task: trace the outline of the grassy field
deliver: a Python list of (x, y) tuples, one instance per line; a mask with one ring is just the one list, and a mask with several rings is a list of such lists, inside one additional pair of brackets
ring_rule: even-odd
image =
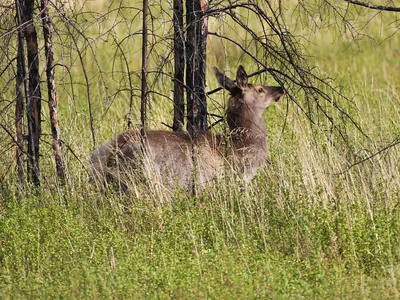
[[(73, 152), (64, 148), (68, 169), (68, 183), (64, 188), (56, 185), (54, 165), (46, 153), (51, 153), (50, 138), (45, 136), (42, 142), (42, 191), (37, 195), (30, 189), (23, 195), (17, 190), (13, 148), (2, 152), (0, 171), (0, 298), (179, 298), (252, 299), (256, 298), (289, 299), (394, 299), (400, 297), (400, 146), (393, 147), (360, 164), (350, 165), (370, 156), (399, 138), (400, 126), (400, 35), (396, 33), (396, 15), (388, 13), (375, 17), (363, 31), (370, 36), (355, 41), (337, 27), (329, 25), (316, 30), (311, 23), (297, 23), (294, 18), (288, 25), (298, 36), (312, 66), (316, 66), (322, 75), (335, 78), (334, 83), (350, 101), (333, 96), (360, 125), (370, 139), (366, 139), (351, 123), (345, 127), (350, 146), (333, 142), (322, 131), (312, 126), (296, 105), (287, 99), (270, 108), (265, 115), (269, 132), (270, 165), (262, 169), (256, 179), (243, 190), (233, 181), (228, 180), (208, 189), (198, 198), (188, 197), (182, 194), (167, 195), (155, 187), (139, 193), (100, 192), (88, 183), (89, 154), (93, 147), (89, 126), (88, 96), (80, 60), (74, 52), (73, 41), (59, 41), (58, 55), (71, 69), (57, 69), (60, 121), (63, 139)], [(124, 58), (112, 44), (113, 36), (104, 34), (94, 44), (95, 61), (87, 41), (77, 37), (77, 45), (88, 49), (83, 58), (90, 79), (97, 144), (125, 129), (130, 96), (128, 91), (116, 92), (128, 84), (128, 79), (114, 70), (127, 71)], [(222, 64), (221, 56), (227, 60), (226, 68), (233, 72), (241, 61), (250, 73), (257, 68), (237, 49), (210, 36), (207, 69)], [(161, 122), (171, 123), (172, 105), (168, 99), (153, 94), (151, 99), (149, 127), (162, 128)], [(131, 73), (140, 71), (140, 35), (132, 36), (130, 42), (122, 45)], [(119, 39), (140, 29), (140, 22), (136, 18), (129, 28), (123, 21), (116, 31)], [(210, 108), (217, 113), (223, 109), (226, 96), (221, 92), (210, 101)], [(114, 23), (112, 17), (102, 22), (103, 28), (88, 25), (87, 32), (97, 36)], [(160, 93), (170, 96), (171, 82), (161, 78), (155, 86)], [(12, 110), (3, 109), (2, 123), (12, 124)], [(138, 92), (135, 90), (134, 122), (139, 123)], [(208, 74), (208, 89), (218, 87), (215, 79)], [(362, 26), (372, 15), (364, 14), (355, 24)], [(8, 149), (10, 141), (2, 138), (1, 150)], [(154, 29), (161, 33), (167, 31), (159, 21)], [(107, 1), (99, 5), (90, 9), (100, 11), (107, 6)], [(287, 20), (292, 16), (293, 5), (288, 5)], [(5, 98), (13, 99), (13, 84)], [(139, 78), (133, 75), (133, 84), (138, 87)], [(209, 25), (224, 30), (217, 21)], [(44, 132), (49, 132), (48, 124), (44, 123)], [(102, 75), (98, 70), (98, 65), (105, 71)], [(334, 115), (340, 122), (341, 114)], [(165, 45), (156, 54), (163, 53)]]

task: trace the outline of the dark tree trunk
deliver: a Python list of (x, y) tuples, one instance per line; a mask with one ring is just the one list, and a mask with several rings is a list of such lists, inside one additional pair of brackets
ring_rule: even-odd
[(27, 87), (26, 82), (26, 70), (24, 52), (24, 46), (23, 35), (21, 26), (22, 22), (21, 15), (22, 14), (21, 7), (18, 0), (16, 0), (16, 15), (18, 27), (18, 43), (17, 66), (16, 89), (16, 101), (15, 118), (16, 140), (17, 144), (16, 151), (16, 161), (19, 185), (22, 190), (24, 189), (24, 180), (25, 176), (24, 171), (24, 145), (23, 132), (22, 125), (23, 127), (24, 104), (24, 91), (26, 92)]
[(174, 34), (174, 94), (173, 98), (174, 104), (174, 110), (173, 131), (181, 130), (184, 123), (184, 113), (185, 109), (184, 100), (184, 65), (185, 61), (184, 50), (184, 39), (185, 41), (183, 26), (183, 5), (182, 0), (174, 0), (173, 14)]
[(28, 162), (29, 180), (32, 181), (35, 186), (40, 186), (39, 150), (39, 141), (41, 133), (41, 93), (40, 88), (39, 65), (38, 48), (37, 35), (34, 24), (33, 18), (34, 0), (23, 0), (22, 20), (24, 25), (24, 34), (27, 46), (28, 66), (28, 75), (29, 83), (28, 87), (27, 104), (28, 136), (28, 154), (29, 158)]
[(143, 13), (142, 36), (142, 64), (141, 77), (142, 75), (141, 82), (141, 136), (143, 141), (145, 137), (146, 123), (147, 101), (147, 20), (148, 0), (143, 0)]
[(186, 5), (187, 21), (186, 66), (187, 105), (188, 123), (187, 128), (190, 135), (194, 137), (199, 130), (207, 130), (207, 108), (205, 87), (206, 81), (205, 75), (206, 57), (207, 20), (204, 13), (208, 7), (208, 1), (204, 0), (187, 0)]
[(41, 15), (43, 23), (43, 28), (45, 44), (46, 62), (46, 72), (48, 92), (48, 100), (52, 137), (52, 145), (54, 152), (55, 161), (58, 179), (60, 180), (61, 184), (65, 184), (65, 169), (63, 155), (62, 150), (60, 130), (58, 121), (57, 102), (57, 97), (54, 76), (52, 42), (52, 21), (48, 13), (48, 0), (41, 0)]

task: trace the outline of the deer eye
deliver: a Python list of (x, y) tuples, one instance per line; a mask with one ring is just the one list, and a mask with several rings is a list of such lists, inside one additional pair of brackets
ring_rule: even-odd
[(263, 88), (259, 88), (258, 91), (260, 93), (264, 93), (264, 89)]

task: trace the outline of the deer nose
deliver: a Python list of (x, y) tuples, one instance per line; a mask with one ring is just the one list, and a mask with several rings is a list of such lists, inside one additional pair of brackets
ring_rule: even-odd
[(273, 92), (275, 97), (275, 101), (277, 102), (282, 98), (284, 94), (284, 90), (283, 87), (279, 86), (275, 87), (274, 88), (274, 92)]

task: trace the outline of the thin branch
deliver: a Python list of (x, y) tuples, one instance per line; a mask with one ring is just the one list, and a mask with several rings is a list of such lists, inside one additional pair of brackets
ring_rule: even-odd
[(161, 124), (167, 127), (172, 130), (174, 130), (173, 126), (171, 126), (164, 122), (161, 122)]
[(375, 5), (370, 3), (362, 2), (364, 1), (350, 0), (345, 0), (346, 2), (359, 6), (365, 7), (371, 9), (383, 11), (385, 11), (400, 12), (400, 7), (387, 6), (379, 5)]
[(20, 151), (26, 155), (28, 155), (24, 150), (22, 147), (14, 137), (13, 133), (8, 130), (4, 125), (0, 123), (0, 127), (5, 131), (20, 150)]
[(11, 60), (10, 60), (3, 70), (0, 72), (0, 76), (1, 78), (3, 74), (8, 68), (8, 67), (12, 66), (12, 63), (18, 58), (16, 57), (15, 57)]
[(147, 45), (148, 37), (147, 32), (147, 25), (148, 19), (147, 21), (148, 9), (148, 0), (143, 0), (143, 19), (142, 26), (143, 30), (142, 35), (142, 49), (141, 82), (141, 132), (141, 139), (144, 143), (146, 136), (145, 137), (146, 128), (147, 101)]
[(85, 164), (80, 160), (77, 154), (76, 154), (68, 143), (62, 140), (61, 141), (62, 143), (67, 149), (75, 158), (81, 165), (88, 176), (92, 175), (91, 174), (91, 172), (87, 170), (87, 168)]
[(372, 159), (378, 155), (400, 144), (400, 136), (393, 141), (393, 142), (374, 153), (363, 159), (354, 163), (348, 167), (343, 171), (339, 173), (335, 173), (335, 175), (342, 175), (347, 172), (354, 167), (363, 163), (367, 161)]

